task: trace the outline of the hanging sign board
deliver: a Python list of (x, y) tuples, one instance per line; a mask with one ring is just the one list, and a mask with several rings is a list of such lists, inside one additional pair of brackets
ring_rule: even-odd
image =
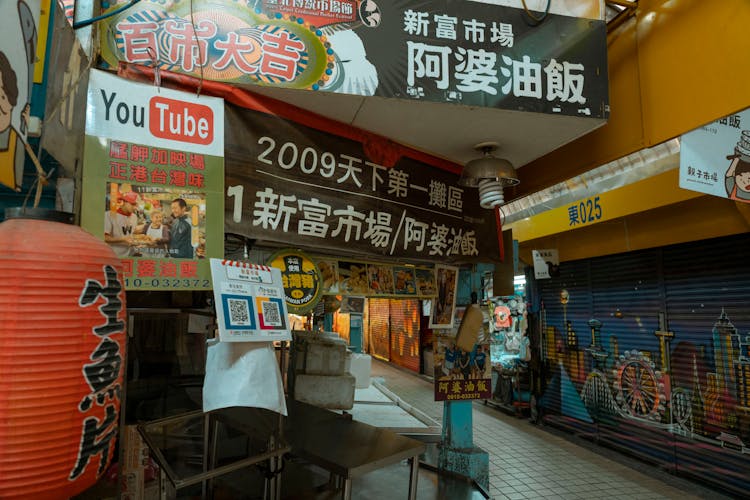
[(81, 226), (104, 240), (123, 261), (125, 287), (129, 290), (207, 290), (211, 288), (209, 257), (223, 257), (223, 100), (132, 82), (101, 71), (91, 70), (89, 80), (83, 168)]
[(558, 275), (559, 260), (558, 249), (544, 249), (542, 250), (532, 250), (532, 254), (534, 267), (534, 274), (536, 279), (550, 279), (550, 278)]
[(321, 274), (314, 261), (299, 250), (283, 250), (273, 255), (269, 260), (269, 265), (280, 270), (286, 304), (290, 312), (294, 314), (305, 314), (313, 310), (321, 298), (322, 290), (322, 283)]
[[(434, 342), (434, 395), (435, 401), (448, 401), (482, 399), (491, 399), (492, 379), (490, 356), (490, 344), (484, 343), (466, 344), (460, 341), (458, 337), (438, 335)], [(460, 330), (464, 325), (464, 320), (457, 318), (461, 323)], [(456, 316), (463, 312), (458, 309)]]
[(234, 342), (291, 340), (281, 272), (277, 268), (235, 261), (223, 260), (214, 258), (210, 260), (213, 283), (215, 305), (219, 328), (219, 337), (222, 342)]
[(680, 159), (680, 176), (679, 187), (750, 204), (750, 107), (740, 112), (727, 116), (681, 136)]

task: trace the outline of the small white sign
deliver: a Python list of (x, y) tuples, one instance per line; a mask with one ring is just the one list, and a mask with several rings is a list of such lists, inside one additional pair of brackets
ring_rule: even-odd
[(532, 250), (534, 269), (534, 274), (536, 279), (549, 279), (558, 275), (559, 260), (558, 249), (543, 249), (541, 250)]
[(213, 283), (215, 305), (219, 329), (219, 340), (226, 342), (248, 342), (282, 340), (291, 341), (291, 335), (281, 273), (279, 269), (260, 265), (212, 258), (210, 263)]
[(750, 107), (742, 111), (722, 118), (682, 135), (680, 150), (680, 169), (679, 184), (681, 188), (704, 193), (741, 202), (750, 203)]

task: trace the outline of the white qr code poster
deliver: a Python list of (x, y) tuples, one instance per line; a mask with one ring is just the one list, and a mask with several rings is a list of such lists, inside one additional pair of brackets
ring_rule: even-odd
[(215, 305), (219, 329), (219, 340), (233, 342), (291, 340), (286, 304), (281, 272), (277, 268), (242, 262), (217, 259), (211, 259), (211, 269), (213, 284)]

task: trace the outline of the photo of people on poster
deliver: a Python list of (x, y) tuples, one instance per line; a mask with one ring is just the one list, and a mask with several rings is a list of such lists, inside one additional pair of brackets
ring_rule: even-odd
[(109, 183), (107, 187), (106, 208), (104, 218), (104, 239), (119, 257), (146, 257), (188, 259), (201, 258), (205, 257), (205, 201), (202, 193), (190, 193), (169, 189)]

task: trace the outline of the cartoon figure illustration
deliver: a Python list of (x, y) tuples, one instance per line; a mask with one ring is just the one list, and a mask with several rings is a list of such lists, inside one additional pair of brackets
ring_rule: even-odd
[(727, 156), (730, 161), (730, 165), (726, 173), (725, 180), (725, 186), (728, 197), (733, 200), (745, 202), (750, 202), (750, 130), (744, 130), (736, 147), (733, 155)]
[[(12, 124), (12, 113), (18, 101), (18, 90), (16, 74), (4, 52), (0, 52), (0, 183), (13, 189), (19, 189), (22, 182), (24, 159), (24, 146), (22, 137)], [(22, 113), (22, 120), (25, 124), (29, 119), (29, 107), (27, 103)]]
[(4, 28), (4, 35), (0, 49), (0, 184), (19, 191), (22, 185), (25, 154), (25, 144), (28, 125), (31, 119), (29, 102), (33, 81), (34, 64), (36, 56), (37, 34), (36, 21), (32, 10), (24, 0), (15, 2), (3, 2), (0, 12), (0, 17), (9, 21), (16, 15), (17, 24), (10, 22)]

